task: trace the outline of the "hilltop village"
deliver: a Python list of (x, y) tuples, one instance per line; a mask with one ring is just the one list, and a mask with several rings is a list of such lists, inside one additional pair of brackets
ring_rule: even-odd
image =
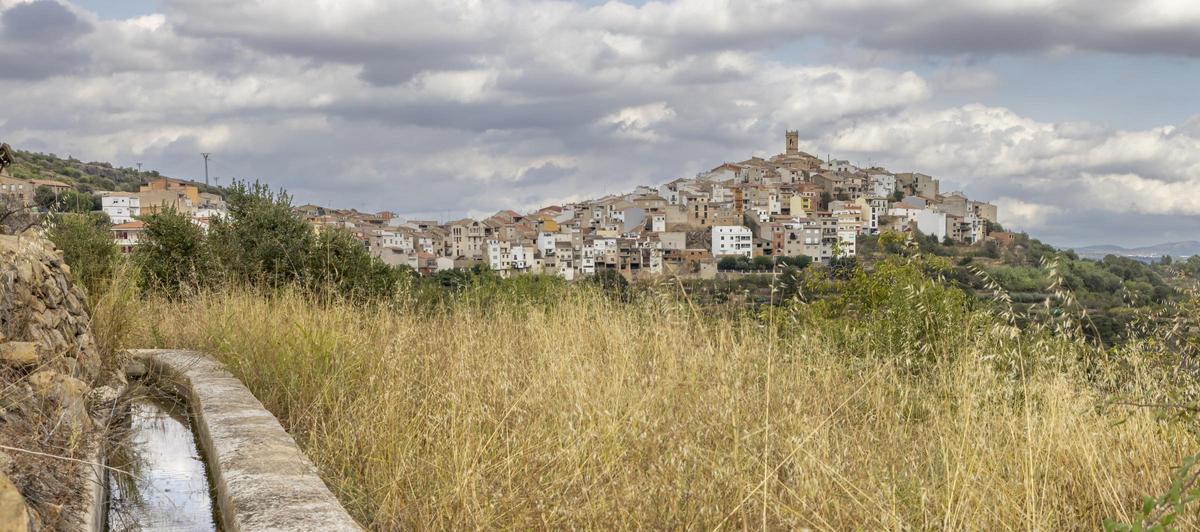
[(663, 274), (707, 277), (715, 274), (721, 257), (808, 256), (817, 264), (827, 264), (832, 258), (855, 256), (859, 235), (875, 235), (885, 230), (912, 231), (965, 244), (982, 243), (998, 216), (993, 204), (970, 200), (960, 192), (941, 193), (937, 179), (921, 173), (893, 173), (879, 167), (860, 169), (843, 160), (822, 160), (798, 149), (798, 133), (788, 131), (784, 152), (768, 159), (756, 157), (736, 163), (726, 163), (694, 177), (677, 179), (656, 188), (642, 185), (629, 193), (563, 205), (552, 205), (524, 215), (507, 209), (482, 220), (464, 219), (442, 224), (426, 220), (404, 220), (385, 212), (373, 215), (306, 205), (299, 207), (316, 227), (343, 227), (356, 233), (373, 254), (390, 264), (405, 264), (424, 274), (483, 265), (500, 274), (545, 273), (573, 279), (610, 269), (629, 279)]
[[(390, 265), (405, 265), (423, 274), (485, 266), (503, 276), (524, 273), (554, 274), (570, 280), (611, 269), (630, 280), (663, 274), (705, 278), (715, 275), (722, 257), (808, 257), (816, 264), (826, 264), (838, 257), (855, 257), (859, 238), (885, 231), (916, 232), (942, 240), (970, 245), (983, 242), (998, 219), (995, 205), (970, 199), (960, 192), (942, 193), (938, 180), (918, 172), (893, 173), (881, 167), (859, 168), (844, 160), (824, 160), (799, 150), (797, 132), (785, 134), (785, 152), (766, 159), (757, 157), (734, 163), (725, 163), (691, 178), (680, 178), (658, 187), (640, 186), (629, 193), (569, 204), (548, 206), (525, 215), (507, 209), (482, 220), (464, 219), (443, 223), (431, 220), (404, 219), (390, 212), (368, 213), (309, 205), (296, 207), (317, 230), (346, 229), (356, 236), (374, 255)], [(226, 211), (220, 194), (205, 192), (190, 182), (161, 177), (130, 191), (94, 191), (110, 221), (114, 240), (124, 253), (133, 251), (145, 226), (138, 218), (168, 207), (189, 215), (201, 228)], [(69, 185), (55, 181), (27, 182), (3, 176), (0, 193), (26, 195), (31, 204), (36, 190), (64, 193)]]

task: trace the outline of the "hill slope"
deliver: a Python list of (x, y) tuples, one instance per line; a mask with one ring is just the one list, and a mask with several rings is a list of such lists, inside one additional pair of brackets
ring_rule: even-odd
[[(137, 191), (140, 186), (160, 177), (167, 177), (154, 170), (140, 171), (134, 168), (119, 167), (107, 162), (86, 162), (70, 157), (64, 159), (52, 154), (14, 150), (15, 164), (7, 171), (14, 177), (24, 179), (47, 179), (65, 182), (84, 192), (101, 191)], [(219, 193), (219, 188), (193, 182), (203, 192)]]
[(1133, 248), (1128, 248), (1112, 245), (1098, 245), (1075, 248), (1074, 251), (1081, 256), (1087, 258), (1102, 258), (1107, 255), (1112, 255), (1141, 258), (1158, 258), (1163, 256), (1182, 257), (1188, 257), (1194, 255), (1200, 255), (1200, 241), (1190, 240), (1186, 241), (1171, 242)]

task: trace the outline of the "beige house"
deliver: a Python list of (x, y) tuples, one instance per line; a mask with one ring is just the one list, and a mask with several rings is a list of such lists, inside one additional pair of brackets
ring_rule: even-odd
[(464, 219), (448, 224), (449, 236), (446, 240), (446, 247), (449, 256), (456, 258), (462, 257), (479, 260), (484, 258), (486, 251), (486, 242), (489, 232), (486, 226), (478, 221), (470, 219)]
[(28, 206), (33, 204), (36, 188), (30, 181), (13, 178), (6, 174), (0, 176), (0, 199), (3, 203), (7, 204), (11, 203), (20, 206)]
[(197, 205), (185, 191), (175, 190), (148, 190), (143, 186), (141, 192), (137, 193), (142, 215), (152, 215), (172, 208), (177, 212), (190, 216)]
[(183, 181), (167, 178), (160, 178), (140, 187), (139, 192), (144, 193), (166, 193), (168, 192), (182, 195), (190, 201), (192, 205), (198, 206), (201, 202), (199, 190), (196, 186)]
[(63, 182), (54, 180), (34, 179), (28, 180), (33, 186), (35, 190), (40, 187), (46, 187), (53, 191), (56, 195), (72, 189), (72, 186)]

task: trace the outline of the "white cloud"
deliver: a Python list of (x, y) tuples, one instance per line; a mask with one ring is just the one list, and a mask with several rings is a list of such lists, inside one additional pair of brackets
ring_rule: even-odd
[(486, 98), (494, 86), (497, 76), (496, 71), (481, 69), (459, 71), (429, 71), (420, 73), (411, 83), (416, 92), (424, 96), (464, 103), (476, 102)]
[(1002, 197), (993, 201), (998, 206), (999, 222), (1007, 228), (1015, 230), (1030, 231), (1035, 231), (1046, 227), (1047, 222), (1055, 209), (1053, 206), (1035, 203), (1016, 198)]
[[(1041, 233), (1052, 231), (1076, 239), (1089, 234), (1092, 241), (1104, 241), (1105, 232), (1142, 225), (1137, 216), (1184, 216), (1194, 223), (1200, 216), (1200, 150), (1200, 129), (1195, 118), (1185, 124), (1140, 131), (1111, 130), (1088, 124), (1061, 124), (1040, 122), (1003, 109), (975, 104), (940, 110), (908, 109), (894, 116), (878, 116), (844, 126), (823, 136), (818, 142), (832, 147), (835, 152), (862, 160), (886, 161), (893, 170), (920, 170), (941, 178), (945, 187), (963, 187), (972, 198), (997, 198), (1002, 223)], [(1138, 226), (1145, 241), (1166, 238)], [(1163, 219), (1160, 229), (1164, 234), (1180, 227)]]
[(1200, 196), (1195, 193), (1200, 187), (1200, 177), (1171, 182), (1151, 179), (1135, 174), (1107, 174), (1097, 175), (1083, 172), (1080, 177), (1088, 188), (1087, 197), (1110, 210), (1125, 213), (1199, 215), (1200, 211)]
[(664, 102), (658, 102), (639, 106), (623, 108), (601, 119), (601, 123), (615, 126), (616, 134), (637, 140), (652, 141), (663, 140), (663, 136), (653, 130), (657, 124), (674, 119), (676, 113)]
[[(266, 179), (295, 191), (299, 199), (408, 212), (482, 212), (597, 195), (683, 176), (732, 159), (778, 152), (783, 129), (800, 129), (806, 149), (907, 170), (926, 171), (983, 199), (999, 198), (1005, 216), (1048, 231), (1062, 225), (1062, 213), (1115, 212), (1159, 216), (1200, 216), (1189, 191), (1200, 185), (1200, 120), (1149, 130), (1121, 131), (1093, 123), (1049, 123), (996, 106), (940, 104), (945, 91), (980, 91), (997, 84), (997, 74), (962, 55), (1084, 49), (1200, 56), (1200, 6), (1156, 0), (1131, 11), (1117, 0), (1063, 1), (805, 0), (673, 0), (634, 6), (614, 1), (592, 6), (556, 1), (299, 1), (169, 0), (162, 13), (119, 21), (105, 20), (73, 7), (74, 23), (59, 14), (58, 28), (76, 28), (56, 49), (18, 43), (28, 56), (0, 55), (0, 70), (21, 74), (0, 78), (6, 101), (3, 140), (18, 146), (129, 165), (136, 161), (184, 177), (197, 177), (199, 151), (215, 151), (220, 175)], [(778, 46), (813, 37), (880, 60), (798, 64)], [(951, 58), (948, 65), (926, 77), (887, 63), (897, 56)], [(1100, 230), (1081, 227), (1064, 239)], [(16, 38), (1, 29), (0, 46)]]

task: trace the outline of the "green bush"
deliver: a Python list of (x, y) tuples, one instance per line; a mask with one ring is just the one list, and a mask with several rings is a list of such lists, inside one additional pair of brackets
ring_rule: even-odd
[(225, 271), (241, 282), (277, 287), (305, 281), (304, 276), (315, 248), (315, 238), (313, 228), (291, 209), (291, 196), (284, 191), (272, 192), (267, 185), (256, 182), (252, 185), (236, 180), (230, 188), (226, 200), (229, 216), (212, 220), (209, 232), (213, 252)]
[(82, 191), (68, 190), (58, 193), (46, 186), (39, 186), (35, 191), (34, 204), (47, 211), (56, 212), (63, 212), (86, 213), (95, 210), (98, 198), (91, 194)]
[(214, 284), (218, 271), (204, 232), (186, 216), (172, 209), (168, 209), (141, 219), (146, 224), (134, 252), (134, 260), (142, 272), (142, 283), (144, 287), (173, 295), (195, 292), (198, 288)]
[(319, 233), (292, 208), (290, 195), (282, 190), (275, 192), (264, 184), (236, 181), (228, 188), (226, 198), (228, 216), (212, 220), (207, 239), (216, 266), (215, 270), (228, 275), (234, 282), (270, 289), (292, 286), (301, 286), (317, 292), (331, 292), (344, 297), (359, 299), (381, 298), (394, 295), (410, 272), (407, 268), (392, 267), (372, 256), (366, 246), (346, 230), (332, 229)]
[(84, 214), (66, 213), (56, 217), (48, 233), (48, 237), (63, 253), (64, 260), (71, 268), (73, 275), (91, 294), (98, 293), (103, 283), (112, 276), (119, 257), (118, 250), (112, 239), (108, 218), (101, 213)]
[(306, 275), (310, 287), (317, 291), (332, 290), (344, 297), (366, 299), (389, 296), (394, 294), (408, 273), (404, 270), (390, 266), (371, 256), (366, 247), (346, 230), (329, 230), (318, 235), (309, 254)]

